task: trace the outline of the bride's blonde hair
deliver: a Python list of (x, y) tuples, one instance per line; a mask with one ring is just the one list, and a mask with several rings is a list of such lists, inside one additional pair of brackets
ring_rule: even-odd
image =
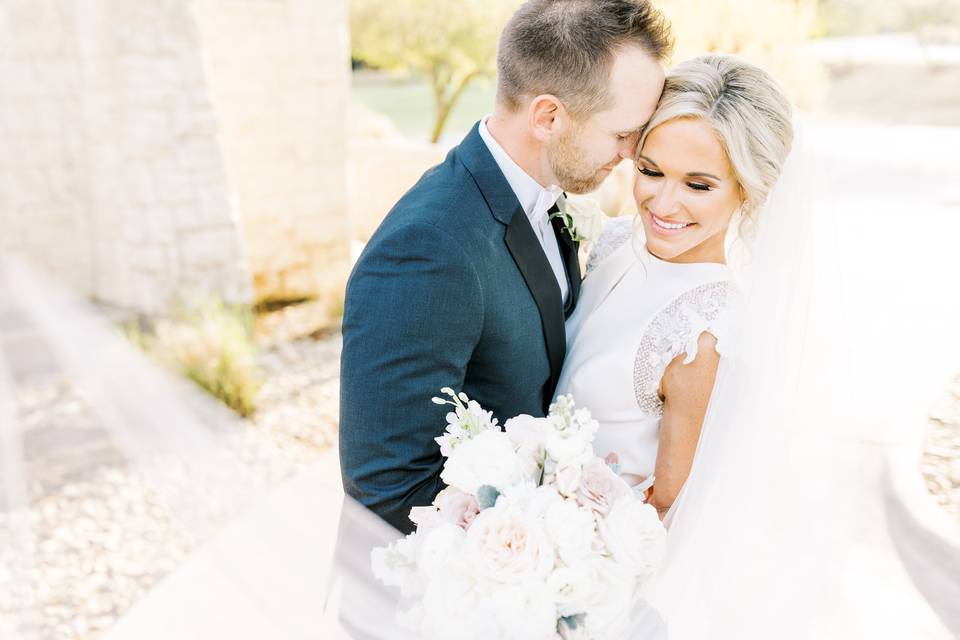
[(712, 54), (701, 56), (679, 64), (667, 74), (664, 91), (657, 108), (641, 137), (638, 147), (639, 154), (648, 134), (660, 124), (679, 118), (702, 119), (714, 130), (726, 153), (744, 193), (744, 201), (738, 226), (738, 234), (746, 239), (755, 233), (758, 213), (780, 175), (793, 141), (792, 106), (783, 89), (767, 72), (734, 56)]

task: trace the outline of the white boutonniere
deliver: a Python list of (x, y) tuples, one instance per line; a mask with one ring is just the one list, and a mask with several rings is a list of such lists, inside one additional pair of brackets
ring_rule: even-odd
[(561, 218), (569, 235), (574, 242), (583, 243), (591, 243), (599, 236), (603, 229), (603, 222), (605, 215), (596, 201), (590, 198), (581, 197), (575, 199), (568, 197), (561, 202), (560, 211), (550, 216)]

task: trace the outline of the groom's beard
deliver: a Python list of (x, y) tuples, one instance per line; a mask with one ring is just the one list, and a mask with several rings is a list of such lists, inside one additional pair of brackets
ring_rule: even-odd
[(609, 174), (608, 165), (604, 165), (598, 168), (584, 166), (583, 159), (589, 155), (582, 148), (579, 144), (575, 132), (570, 132), (557, 140), (554, 146), (548, 149), (548, 161), (559, 186), (566, 192), (577, 194), (589, 193), (597, 189)]

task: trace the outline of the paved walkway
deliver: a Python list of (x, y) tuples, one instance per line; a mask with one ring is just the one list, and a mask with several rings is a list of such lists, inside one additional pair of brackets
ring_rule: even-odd
[[(112, 327), (78, 307), (59, 314), (60, 295), (54, 300), (14, 275), (22, 273), (0, 262), (0, 637), (27, 640), (83, 640), (99, 636), (173, 571), (231, 516), (229, 504), (245, 502), (252, 489), (272, 486), (313, 463), (335, 439), (340, 341), (335, 335), (295, 340), (268, 348), (259, 357), (265, 383), (258, 397), (258, 412), (253, 419), (242, 422), (204, 394), (170, 395), (169, 388), (141, 375), (155, 372)], [(56, 330), (40, 330), (31, 302), (70, 320), (56, 323)], [(102, 367), (102, 375), (81, 381), (70, 367), (79, 363), (80, 371), (90, 375)], [(181, 412), (184, 401), (191, 401), (192, 412)], [(217, 478), (213, 469), (231, 470)], [(150, 465), (162, 457), (164, 465)]]

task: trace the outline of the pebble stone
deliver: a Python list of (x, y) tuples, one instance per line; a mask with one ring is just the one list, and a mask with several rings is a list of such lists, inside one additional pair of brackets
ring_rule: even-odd
[[(191, 521), (174, 513), (170, 501), (157, 494), (153, 483), (118, 451), (82, 394), (59, 374), (48, 374), (18, 384), (17, 395), (22, 432), (23, 478), (3, 478), (17, 499), (0, 503), (0, 638), (31, 640), (83, 640), (96, 638), (177, 566), (208, 535), (212, 535), (232, 514), (228, 496), (204, 495), (200, 504), (220, 506)], [(235, 492), (248, 498), (245, 489), (270, 487), (316, 459), (335, 444), (338, 409), (340, 334), (329, 332), (315, 337), (302, 337), (269, 346), (258, 357), (264, 383), (258, 395), (258, 409), (237, 434), (233, 461), (250, 474), (250, 486)], [(191, 495), (206, 482), (193, 469), (172, 467), (163, 476)]]
[(927, 488), (941, 506), (956, 520), (960, 522), (960, 377), (956, 377), (945, 391), (940, 400), (931, 413), (928, 423), (921, 469)]

